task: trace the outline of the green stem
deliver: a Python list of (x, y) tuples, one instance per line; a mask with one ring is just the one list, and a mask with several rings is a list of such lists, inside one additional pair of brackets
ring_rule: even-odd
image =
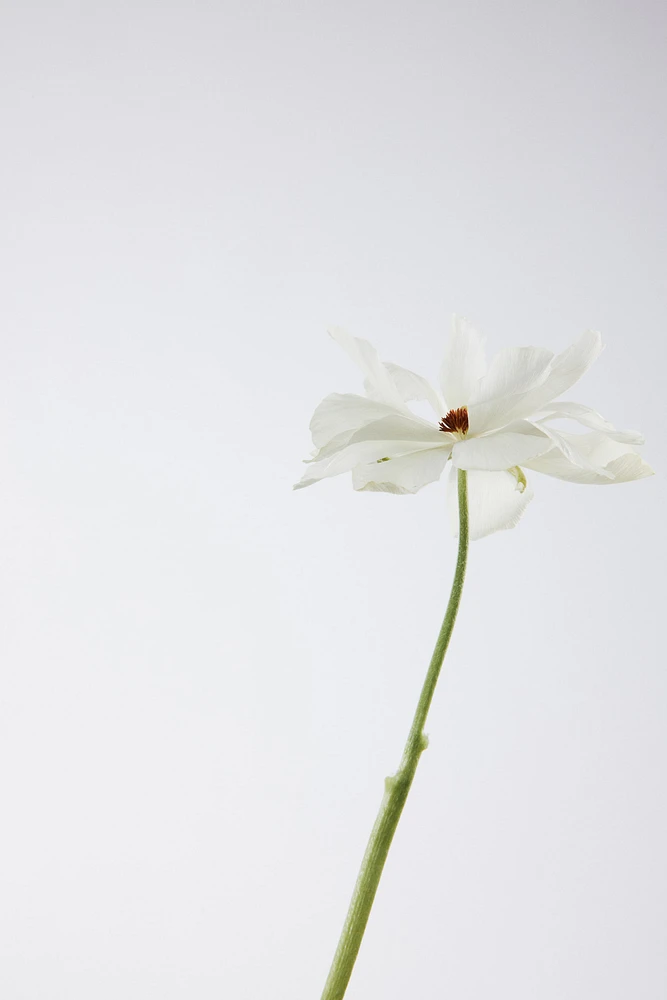
[(385, 780), (385, 793), (368, 843), (340, 939), (324, 989), (321, 1000), (342, 1000), (352, 973), (388, 853), (422, 753), (428, 743), (424, 728), (439, 675), (455, 622), (461, 598), (466, 568), (469, 537), (466, 471), (458, 470), (459, 548), (453, 584), (445, 615), (426, 676), (399, 769), (395, 775)]

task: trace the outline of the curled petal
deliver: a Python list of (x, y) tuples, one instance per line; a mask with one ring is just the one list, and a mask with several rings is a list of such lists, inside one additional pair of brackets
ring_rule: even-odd
[(396, 441), (388, 440), (386, 441), (369, 441), (353, 444), (347, 444), (335, 453), (310, 463), (302, 478), (293, 488), (298, 489), (311, 485), (325, 478), (329, 478), (352, 470), (356, 465), (379, 462), (386, 458), (390, 452), (393, 457), (399, 457), (412, 451), (419, 450), (414, 442), (407, 442), (400, 445)]
[(563, 452), (562, 448), (555, 447), (545, 454), (525, 463), (528, 468), (566, 481), (583, 484), (606, 484), (626, 482), (644, 478), (653, 475), (653, 469), (642, 458), (632, 446), (612, 440), (604, 433), (594, 431), (582, 435), (566, 434), (560, 435), (579, 457), (583, 456), (588, 464), (584, 467)]
[(547, 425), (543, 425), (544, 429), (558, 449), (571, 464), (588, 471), (602, 478), (612, 479), (612, 474), (601, 465), (592, 460), (585, 451), (580, 450), (580, 443), (585, 435), (574, 435), (555, 430)]
[[(533, 492), (523, 476), (518, 476), (513, 470), (495, 471), (469, 471), (467, 474), (470, 539), (475, 540), (498, 531), (515, 527), (533, 497)], [(457, 470), (453, 465), (448, 477), (447, 498), (450, 523), (454, 536), (458, 534)]]
[(536, 422), (540, 425), (555, 419), (571, 419), (591, 429), (604, 432), (610, 439), (623, 443), (639, 445), (644, 444), (644, 436), (638, 432), (630, 430), (620, 431), (593, 409), (578, 403), (564, 402), (551, 402), (545, 407), (546, 413)]
[(449, 456), (447, 449), (439, 448), (415, 452), (399, 457), (355, 467), (352, 471), (353, 488), (358, 491), (385, 492), (399, 494), (414, 494), (424, 486), (439, 480)]

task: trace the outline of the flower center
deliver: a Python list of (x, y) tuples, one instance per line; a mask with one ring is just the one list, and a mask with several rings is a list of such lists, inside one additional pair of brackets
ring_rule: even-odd
[(440, 420), (439, 429), (444, 432), (465, 435), (468, 431), (469, 424), (467, 407), (462, 407), (455, 409), (450, 409), (446, 415)]

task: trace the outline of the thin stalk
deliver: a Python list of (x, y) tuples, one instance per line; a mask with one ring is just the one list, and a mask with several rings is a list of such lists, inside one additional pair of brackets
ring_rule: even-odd
[(428, 744), (424, 729), (428, 713), (455, 622), (461, 598), (466, 568), (469, 537), (467, 487), (466, 471), (458, 470), (459, 539), (458, 555), (452, 588), (444, 619), (438, 636), (398, 771), (394, 776), (385, 779), (385, 793), (368, 843), (340, 939), (324, 989), (321, 1000), (342, 1000), (345, 994), (367, 923), (388, 853), (422, 753)]

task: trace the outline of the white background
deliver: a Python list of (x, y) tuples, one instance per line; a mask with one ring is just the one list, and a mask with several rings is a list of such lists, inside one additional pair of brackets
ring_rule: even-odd
[(348, 996), (350, 1000), (628, 1000), (659, 1000), (667, 994), (664, 767), (666, 758), (665, 599), (665, 10), (659, 2), (378, 2), (28, 2), (2, 10), (2, 327), (0, 419), (1, 696), (0, 701), (0, 992), (5, 1000), (315, 1000), (319, 997), (386, 774), (395, 769), (447, 597), (455, 555), (444, 512), (444, 482), (411, 497), (353, 493), (347, 476), (292, 494), (310, 447), (307, 426), (313, 407), (329, 391), (360, 391), (359, 374), (323, 332), (333, 322), (373, 341), (384, 358), (434, 376), (452, 311), (464, 313), (487, 334), (491, 349), (526, 343), (561, 350), (588, 326), (601, 329), (608, 348), (571, 397), (648, 436), (644, 454), (659, 473), (650, 480), (601, 490), (534, 477), (536, 497), (519, 528), (473, 544), (463, 605), (428, 727), (431, 739), (398, 832)]

